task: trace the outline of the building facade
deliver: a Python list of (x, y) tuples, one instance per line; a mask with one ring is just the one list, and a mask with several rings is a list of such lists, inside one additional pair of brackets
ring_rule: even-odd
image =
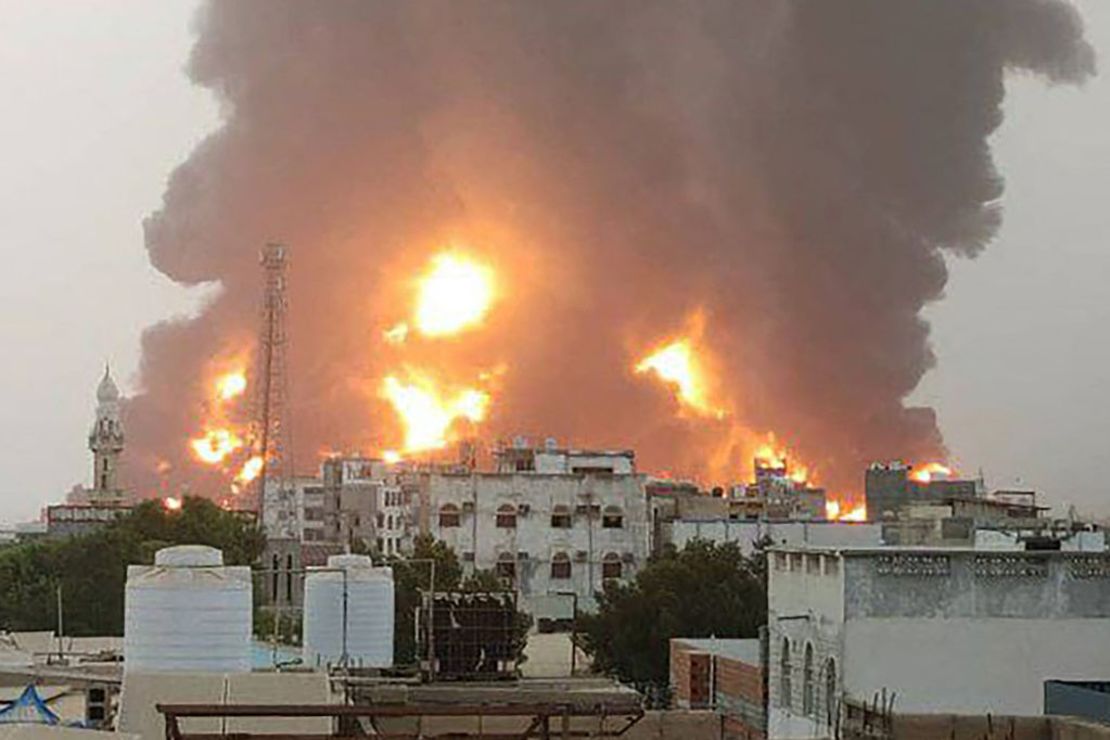
[(1041, 715), (1045, 685), (1048, 680), (1104, 680), (1110, 671), (1110, 557), (1106, 552), (1046, 552), (884, 547), (859, 549), (773, 548), (769, 565), (768, 664), (768, 736), (772, 738), (829, 738), (846, 704), (868, 702), (881, 693), (895, 697), (895, 714)]
[(432, 473), (421, 476), (417, 519), (422, 530), (447, 543), (459, 556), (466, 573), (490, 569), (515, 586), (526, 606), (538, 620), (570, 621), (576, 601), (579, 610), (595, 607), (594, 595), (609, 580), (629, 581), (644, 565), (651, 549), (644, 476), (633, 473), (585, 472), (541, 473), (537, 472), (461, 473)]

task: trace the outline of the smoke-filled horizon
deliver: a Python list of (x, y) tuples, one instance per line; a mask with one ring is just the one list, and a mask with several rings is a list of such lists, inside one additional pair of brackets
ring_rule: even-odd
[[(592, 446), (634, 447), (643, 470), (705, 477), (746, 469), (745, 442), (728, 448), (736, 424), (756, 436), (772, 433), (834, 490), (858, 491), (863, 466), (876, 459), (934, 460), (946, 454), (933, 411), (903, 404), (933, 360), (921, 308), (944, 294), (946, 254), (973, 256), (987, 246), (999, 223), (1002, 183), (992, 164), (988, 138), (1000, 123), (1006, 71), (1030, 71), (1053, 83), (1083, 81), (1095, 68), (1075, 9), (1055, 0), (806, 3), (768, 2), (352, 3), (210, 3), (201, 10), (189, 75), (221, 98), (226, 120), (171, 177), (162, 208), (145, 223), (151, 263), (179, 283), (219, 282), (220, 294), (194, 319), (155, 326), (144, 335), (140, 393), (126, 404), (131, 481), (148, 494), (168, 463), (173, 484), (216, 485), (189, 454), (189, 439), (203, 431), (215, 362), (248, 352), (258, 325), (260, 245), (281, 239), (290, 249), (290, 402), (297, 467), (310, 471), (322, 449), (378, 451), (398, 445), (401, 426), (377, 391), (383, 377), (405, 366), (436, 369), (446, 382), (465, 384), (498, 368), (482, 437), (524, 432)], [(499, 295), (484, 324), (463, 336), (390, 345), (381, 332), (409, 316), (412, 279), (447, 245), (456, 245), (494, 268)], [(670, 388), (632, 371), (643, 353), (688, 330), (692, 315), (702, 317), (701, 343), (728, 420), (680, 413)]]

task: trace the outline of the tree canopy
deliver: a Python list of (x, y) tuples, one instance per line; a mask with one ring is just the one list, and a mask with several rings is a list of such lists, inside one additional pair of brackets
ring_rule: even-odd
[(181, 544), (202, 544), (222, 549), (226, 565), (251, 565), (264, 548), (264, 537), (258, 525), (240, 515), (223, 510), (206, 498), (186, 497), (179, 511), (169, 511), (153, 500), (138, 505), (128, 515), (93, 533), (57, 539), (41, 539), (0, 548), (0, 628), (11, 630), (52, 630), (57, 624), (57, 588), (61, 586), (65, 633), (71, 635), (121, 635), (123, 630), (124, 592), (127, 565), (151, 563), (158, 548)]
[(651, 560), (630, 584), (608, 581), (599, 595), (597, 612), (580, 617), (583, 647), (592, 657), (595, 669), (615, 676), (642, 689), (664, 686), (668, 683), (669, 639), (679, 637), (755, 638), (766, 619), (766, 595), (761, 558), (746, 558), (736, 543), (717, 544), (695, 540), (681, 550), (671, 550)]

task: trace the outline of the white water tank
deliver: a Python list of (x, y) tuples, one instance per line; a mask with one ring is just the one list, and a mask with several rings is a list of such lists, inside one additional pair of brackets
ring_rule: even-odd
[(251, 668), (252, 584), (250, 568), (224, 566), (221, 550), (205, 546), (188, 545), (167, 548), (157, 551), (154, 566), (134, 565), (128, 567), (125, 597), (124, 669), (129, 672), (249, 672)]
[(346, 650), (349, 666), (383, 668), (393, 665), (394, 605), (394, 586), (392, 569), (388, 567), (373, 567), (371, 558), (361, 555), (337, 555), (329, 557), (327, 568), (308, 567), (305, 582), (304, 605), (304, 662), (312, 667), (340, 663), (343, 655), (344, 587), (347, 593)]

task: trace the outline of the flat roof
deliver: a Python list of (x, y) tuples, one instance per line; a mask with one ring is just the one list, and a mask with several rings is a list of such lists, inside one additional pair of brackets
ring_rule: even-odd
[(754, 665), (760, 665), (761, 661), (760, 639), (752, 638), (748, 639), (730, 638), (672, 638), (700, 651)]
[(999, 549), (984, 547), (977, 548), (960, 546), (952, 547), (929, 545), (914, 546), (906, 545), (839, 546), (835, 545), (796, 545), (783, 544), (770, 546), (766, 549), (773, 552), (854, 555), (913, 554), (935, 554), (939, 555), (956, 554), (1009, 555), (1027, 555), (1033, 557), (1056, 556), (1089, 556), (1110, 557), (1110, 551), (1072, 550), (1033, 550)]

